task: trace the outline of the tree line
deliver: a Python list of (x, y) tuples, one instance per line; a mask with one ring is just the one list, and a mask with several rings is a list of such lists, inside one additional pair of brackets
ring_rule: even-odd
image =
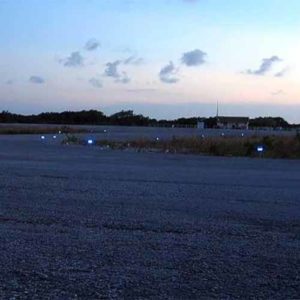
[[(2, 111), (0, 114), (0, 123), (49, 124), (100, 125), (138, 126), (176, 127), (193, 127), (197, 126), (197, 122), (201, 119), (197, 117), (187, 118), (180, 118), (172, 120), (158, 120), (154, 118), (150, 118), (142, 115), (143, 114), (136, 114), (131, 110), (123, 110), (108, 116), (102, 112), (97, 110), (83, 110), (80, 111), (49, 112), (32, 115), (13, 114), (7, 111)], [(280, 117), (260, 117), (258, 118), (250, 119), (249, 127), (256, 128), (261, 128), (265, 127), (272, 128), (288, 128), (299, 127), (299, 125), (293, 124), (289, 124), (287, 121)], [(214, 128), (216, 124), (216, 117), (212, 117), (208, 118), (201, 118), (207, 128)]]

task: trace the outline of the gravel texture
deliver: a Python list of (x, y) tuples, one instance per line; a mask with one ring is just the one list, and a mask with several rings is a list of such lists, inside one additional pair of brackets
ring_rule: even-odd
[(300, 161), (238, 158), (222, 158), (123, 151), (100, 150), (96, 147), (64, 146), (49, 136), (42, 142), (38, 136), (1, 136), (0, 144), (0, 299), (300, 299)]

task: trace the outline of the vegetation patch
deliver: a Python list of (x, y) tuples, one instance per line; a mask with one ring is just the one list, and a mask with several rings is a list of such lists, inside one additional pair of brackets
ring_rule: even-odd
[[(89, 125), (106, 125), (129, 126), (140, 126), (163, 127), (184, 127), (197, 128), (197, 123), (200, 119), (205, 124), (205, 128), (217, 128), (217, 117), (201, 118), (197, 117), (185, 118), (180, 118), (172, 120), (160, 120), (139, 114), (135, 114), (132, 110), (125, 110), (109, 115), (105, 115), (102, 111), (92, 110), (77, 111), (51, 112), (42, 113), (37, 115), (24, 115), (16, 114), (5, 111), (0, 112), (0, 123), (36, 124)], [(254, 129), (259, 129), (264, 128), (271, 129), (290, 130), (300, 128), (300, 124), (289, 124), (287, 121), (280, 117), (260, 117), (249, 120), (249, 128)]]
[(42, 126), (1, 126), (0, 129), (0, 134), (5, 135), (29, 134), (49, 134), (62, 133), (66, 134), (75, 133), (84, 133), (88, 131), (84, 129), (79, 129), (73, 128), (66, 126), (60, 126), (56, 127), (44, 126), (40, 125)]
[[(93, 145), (120, 150), (133, 149), (137, 151), (152, 151), (168, 153), (200, 154), (204, 155), (223, 156), (256, 157), (260, 156), (268, 158), (281, 158), (300, 159), (300, 135), (298, 134), (295, 136), (288, 136), (244, 137), (210, 137), (204, 138), (196, 136), (194, 137), (174, 137), (170, 140), (144, 139), (138, 139), (126, 141), (125, 142), (119, 141), (99, 140), (94, 142)], [(69, 144), (80, 144), (84, 145), (88, 143), (80, 138), (69, 136), (62, 142)], [(257, 150), (260, 145), (263, 149), (262, 153), (257, 151)]]

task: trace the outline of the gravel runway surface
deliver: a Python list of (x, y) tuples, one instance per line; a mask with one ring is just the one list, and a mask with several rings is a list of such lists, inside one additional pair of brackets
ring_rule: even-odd
[(36, 136), (1, 136), (0, 144), (0, 299), (300, 299), (300, 161), (238, 158), (225, 158), (106, 150), (100, 151), (98, 147), (62, 146), (58, 140), (47, 139), (43, 142)]

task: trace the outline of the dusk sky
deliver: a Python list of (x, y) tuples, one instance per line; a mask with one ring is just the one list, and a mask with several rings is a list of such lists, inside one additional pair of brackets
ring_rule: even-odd
[(101, 110), (109, 114), (124, 109), (132, 109), (137, 113), (159, 118), (173, 118), (181, 116), (211, 116), (216, 114), (216, 102), (220, 102), (220, 115), (261, 116), (281, 116), (292, 122), (300, 122), (300, 0), (292, 0), (138, 0), (0, 0), (0, 109), (24, 114), (52, 111), (95, 109)]

